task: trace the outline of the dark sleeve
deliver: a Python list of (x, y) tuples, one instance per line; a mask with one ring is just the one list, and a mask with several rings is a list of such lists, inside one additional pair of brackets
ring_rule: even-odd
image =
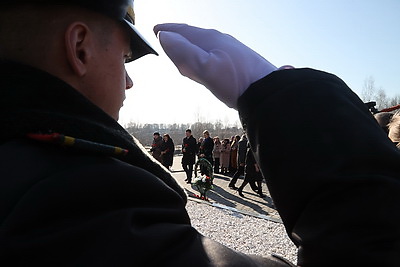
[(359, 98), (351, 91), (343, 81), (331, 74), (309, 69), (276, 71), (251, 85), (238, 101), (238, 107), (242, 122), (247, 131), (251, 147), (267, 181), (270, 192), (282, 218), (289, 236), (299, 248), (299, 265), (326, 266), (330, 265), (341, 266), (394, 266), (399, 264), (400, 246), (400, 153), (390, 141)]
[(173, 154), (174, 150), (174, 144), (172, 140), (173, 139), (169, 139), (165, 144), (165, 151), (169, 154)]
[(162, 142), (160, 145), (160, 149), (161, 151), (165, 151), (167, 149), (167, 145), (166, 142)]
[(157, 141), (157, 146), (156, 144), (157, 148), (161, 149), (161, 148), (163, 144), (164, 143), (162, 138)]
[(247, 151), (245, 155), (246, 155), (245, 157), (245, 161), (246, 165), (254, 165), (256, 162), (252, 151), (250, 150), (252, 149), (247, 149)]
[(184, 206), (184, 200), (174, 191), (147, 171), (122, 163), (99, 158), (95, 163), (65, 170), (40, 181), (28, 190), (2, 223), (0, 235), (0, 254), (3, 266), (255, 266), (262, 263), (266, 264), (272, 260), (249, 256), (236, 252), (200, 235), (190, 224), (189, 218)]
[(198, 148), (200, 147), (198, 147), (196, 139), (192, 138), (193, 139), (188, 139), (190, 140), (190, 144), (189, 146), (192, 153), (194, 154), (198, 153)]
[(239, 163), (245, 163), (246, 159), (247, 151), (247, 142), (242, 142), (244, 141), (240, 142), (239, 143), (238, 147), (239, 153)]
[(210, 154), (208, 155), (212, 154), (212, 149), (213, 151), (214, 144), (211, 138), (207, 138), (207, 139), (206, 143), (207, 142), (205, 146), (205, 154)]

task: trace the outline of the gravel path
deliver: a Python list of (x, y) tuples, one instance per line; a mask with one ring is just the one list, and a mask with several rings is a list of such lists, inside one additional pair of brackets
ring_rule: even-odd
[(187, 210), (194, 228), (204, 235), (226, 246), (238, 251), (248, 254), (254, 254), (264, 256), (270, 255), (274, 253), (282, 256), (296, 264), (296, 259), (297, 249), (288, 237), (285, 231), (283, 224), (261, 219), (231, 211), (217, 208), (209, 205), (198, 203), (194, 201), (188, 201)]

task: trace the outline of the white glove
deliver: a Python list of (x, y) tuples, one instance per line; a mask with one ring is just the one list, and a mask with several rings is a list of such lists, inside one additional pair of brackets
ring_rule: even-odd
[(233, 108), (237, 108), (237, 100), (251, 84), (278, 69), (261, 56), (231, 36), (212, 29), (204, 29), (191, 26), (184, 24), (171, 24), (159, 24), (154, 27), (154, 31), (158, 37), (164, 51), (177, 67), (181, 74), (207, 87), (211, 92), (228, 106)]

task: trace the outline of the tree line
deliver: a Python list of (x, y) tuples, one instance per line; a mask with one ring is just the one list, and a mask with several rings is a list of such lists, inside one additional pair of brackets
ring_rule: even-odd
[(361, 93), (360, 98), (365, 102), (372, 102), (370, 101), (376, 102), (376, 109), (379, 110), (392, 107), (400, 104), (400, 95), (396, 95), (392, 97), (387, 96), (387, 95), (385, 91), (382, 87), (378, 87), (375, 85), (375, 81), (373, 77), (369, 76), (364, 80), (364, 84)]
[[(201, 122), (200, 116), (195, 123), (187, 123), (179, 124), (175, 123), (171, 124), (159, 124), (155, 123), (151, 124), (146, 124), (131, 122), (126, 125), (125, 128), (128, 132), (134, 136), (145, 146), (151, 146), (154, 132), (158, 132), (162, 135), (168, 133), (174, 141), (175, 145), (180, 145), (183, 138), (184, 138), (186, 129), (192, 129), (192, 135), (197, 139), (202, 136), (203, 130), (209, 130), (211, 137), (219, 136), (221, 140), (225, 138), (230, 138), (236, 135), (241, 135), (245, 132), (239, 122), (234, 125), (229, 125), (225, 124), (220, 121), (212, 122)], [(374, 78), (370, 76), (365, 79), (360, 98), (365, 102), (375, 101), (378, 110), (395, 106), (400, 104), (400, 94), (393, 97), (388, 97), (384, 89), (376, 87)]]
[(230, 138), (236, 135), (241, 135), (245, 132), (239, 123), (235, 125), (224, 125), (221, 121), (213, 122), (196, 122), (192, 124), (187, 123), (185, 124), (159, 124), (155, 123), (151, 124), (144, 124), (132, 122), (128, 123), (125, 128), (128, 132), (134, 136), (145, 146), (149, 146), (152, 144), (153, 136), (153, 132), (158, 132), (162, 135), (168, 133), (171, 137), (176, 145), (181, 145), (182, 140), (185, 136), (186, 129), (191, 129), (193, 137), (197, 139), (203, 136), (203, 131), (208, 129), (211, 137), (218, 136), (221, 140), (224, 138)]

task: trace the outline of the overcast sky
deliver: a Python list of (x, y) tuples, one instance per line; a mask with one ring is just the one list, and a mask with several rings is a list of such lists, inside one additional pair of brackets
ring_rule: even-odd
[(185, 23), (206, 28), (213, 28), (232, 35), (277, 66), (289, 64), (299, 67), (309, 67), (333, 73), (343, 79), (359, 96), (365, 80), (372, 75), (377, 87), (385, 90), (388, 96), (400, 95), (400, 0), (337, 0), (333, 1), (315, 0), (307, 1), (287, 0), (283, 1), (265, 0), (135, 0), (136, 26), (161, 56), (149, 55), (127, 65), (127, 69), (134, 82), (134, 87), (127, 92), (127, 98), (121, 111), (119, 122), (123, 125), (130, 121), (141, 123), (193, 123), (199, 119), (212, 122), (218, 120), (224, 123), (235, 123), (238, 119), (237, 112), (227, 107), (217, 99), (204, 87), (180, 75), (176, 68), (165, 55), (152, 31), (154, 24), (169, 22)]

